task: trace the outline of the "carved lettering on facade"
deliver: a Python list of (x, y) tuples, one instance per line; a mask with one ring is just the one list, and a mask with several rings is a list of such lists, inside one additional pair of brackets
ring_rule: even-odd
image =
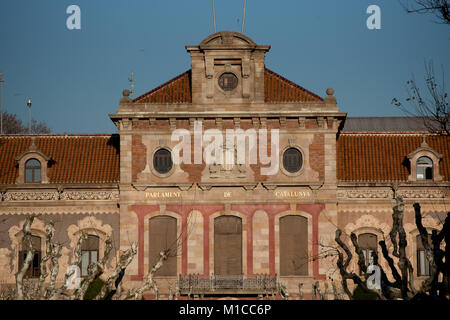
[(146, 192), (145, 194), (145, 198), (150, 199), (156, 199), (175, 198), (181, 198), (181, 192), (173, 191), (169, 191), (165, 192)]
[(311, 195), (311, 191), (303, 190), (298, 190), (296, 191), (275, 191), (274, 194), (276, 198), (284, 199), (288, 198), (295, 199), (301, 198), (300, 199), (306, 198), (310, 198), (312, 194)]

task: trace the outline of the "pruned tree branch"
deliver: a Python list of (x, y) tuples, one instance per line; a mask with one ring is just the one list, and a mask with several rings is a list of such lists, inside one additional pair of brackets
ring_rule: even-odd
[[(125, 271), (129, 264), (130, 264), (137, 253), (137, 243), (132, 243), (131, 247), (123, 253), (120, 257), (115, 269), (111, 275), (107, 279), (105, 284), (96, 299), (101, 299), (105, 296), (105, 300), (111, 300), (113, 296), (117, 293), (120, 283), (125, 273)], [(115, 285), (115, 288), (112, 286)]]
[(145, 291), (151, 288), (153, 288), (155, 292), (155, 295), (157, 295), (158, 289), (157, 285), (153, 278), (154, 278), (155, 273), (161, 268), (165, 260), (167, 260), (168, 256), (168, 250), (165, 250), (160, 252), (160, 257), (157, 263), (153, 266), (151, 270), (148, 274), (145, 281), (144, 285), (139, 288), (135, 289), (130, 289), (128, 295), (127, 294), (127, 299), (131, 298), (135, 300), (141, 300)]
[(27, 216), (23, 225), (22, 231), (24, 235), (22, 243), (26, 249), (26, 256), (22, 267), (19, 266), (19, 270), (16, 275), (16, 292), (18, 300), (24, 300), (24, 286), (23, 279), (26, 273), (29, 268), (34, 255), (34, 250), (32, 244), (31, 226), (34, 220), (34, 216)]

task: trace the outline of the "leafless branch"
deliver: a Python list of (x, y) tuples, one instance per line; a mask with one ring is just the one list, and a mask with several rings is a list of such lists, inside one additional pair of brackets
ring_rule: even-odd
[(26, 247), (26, 256), (23, 264), (19, 270), (16, 275), (16, 282), (17, 300), (24, 300), (24, 286), (23, 279), (26, 273), (29, 268), (34, 255), (34, 250), (32, 244), (31, 226), (34, 220), (34, 216), (27, 216), (23, 225), (22, 231), (24, 235), (22, 244)]
[(434, 15), (440, 23), (450, 24), (450, 2), (447, 0), (414, 0), (412, 5), (408, 0), (401, 2), (400, 3), (407, 13), (430, 14), (430, 13)]

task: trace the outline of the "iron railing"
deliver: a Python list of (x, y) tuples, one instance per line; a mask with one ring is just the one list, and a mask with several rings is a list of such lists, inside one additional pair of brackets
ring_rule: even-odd
[(177, 283), (181, 294), (225, 294), (229, 293), (238, 294), (260, 294), (276, 292), (277, 288), (277, 275), (269, 275), (265, 274), (248, 276), (244, 275), (214, 275), (210, 276), (198, 275), (194, 275), (190, 274), (185, 276), (180, 275)]

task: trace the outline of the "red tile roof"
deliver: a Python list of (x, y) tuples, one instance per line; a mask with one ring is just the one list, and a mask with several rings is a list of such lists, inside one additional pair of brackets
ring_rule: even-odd
[[(48, 169), (49, 183), (119, 183), (119, 135), (35, 135), (35, 144), (40, 151), (52, 159), (51, 165)], [(18, 170), (15, 159), (28, 150), (31, 144), (31, 136), (27, 135), (4, 135), (0, 137), (0, 184), (14, 184), (18, 174)]]
[(265, 69), (264, 85), (265, 93), (265, 102), (305, 102), (324, 101), (321, 97), (294, 83), (278, 74), (266, 68)]
[[(407, 181), (409, 174), (409, 160), (405, 157), (420, 146), (423, 140), (422, 135), (417, 133), (395, 134), (353, 133), (343, 133), (338, 137), (337, 148), (337, 178), (341, 181), (364, 181), (368, 182), (395, 181)], [(439, 172), (444, 181), (450, 181), (450, 136), (426, 135), (426, 141), (430, 147), (442, 155), (442, 159), (439, 165)]]
[(188, 70), (154, 89), (144, 94), (133, 100), (133, 102), (138, 103), (192, 103), (191, 78), (191, 70)]
[[(265, 89), (265, 102), (296, 102), (319, 101), (324, 100), (319, 96), (292, 82), (278, 74), (266, 68), (265, 69), (264, 83)], [(188, 70), (154, 89), (144, 94), (133, 100), (136, 103), (192, 103), (192, 95), (191, 70)]]

